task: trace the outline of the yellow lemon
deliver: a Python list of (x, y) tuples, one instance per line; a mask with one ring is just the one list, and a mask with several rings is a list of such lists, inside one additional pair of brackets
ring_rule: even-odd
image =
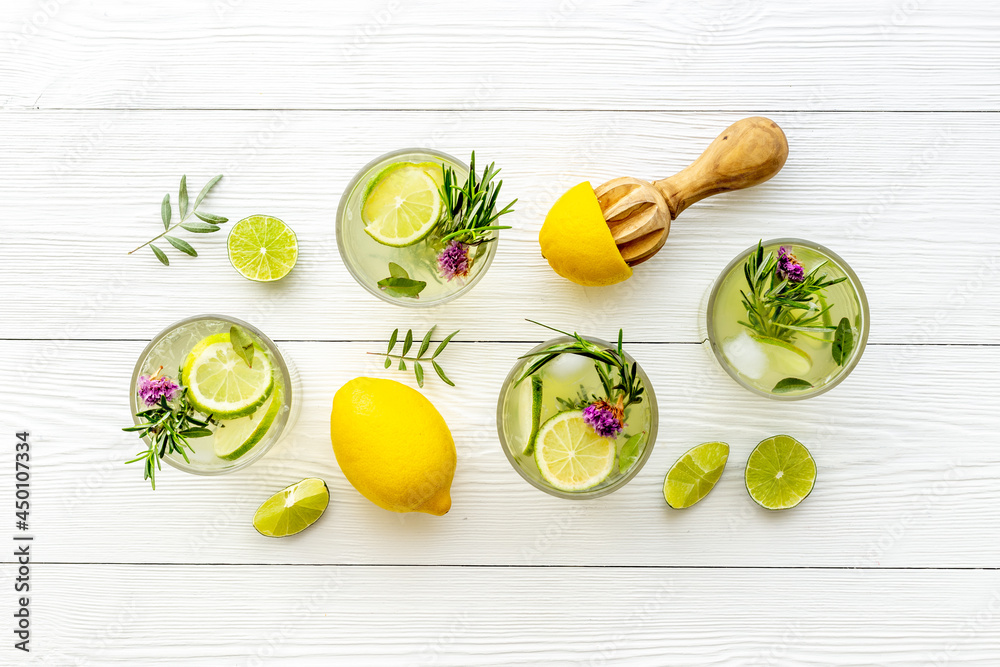
[(345, 384), (334, 396), (331, 417), (331, 437), (334, 453), (346, 478), (364, 496), (379, 507), (396, 512), (422, 512), (440, 516), (448, 512), (451, 506), (450, 488), (455, 472), (457, 457), (453, 438), (443, 418), (430, 401), (414, 389), (393, 380), (359, 377)]
[(542, 253), (556, 273), (578, 284), (588, 286), (600, 286), (618, 283), (631, 277), (632, 271), (619, 252), (590, 182), (583, 182), (564, 193), (554, 204), (547, 215), (539, 235), (539, 242)]

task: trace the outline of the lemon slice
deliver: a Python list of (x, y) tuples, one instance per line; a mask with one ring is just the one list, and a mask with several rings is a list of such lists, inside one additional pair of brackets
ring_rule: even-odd
[(253, 518), (253, 526), (260, 534), (270, 537), (284, 537), (298, 533), (311, 525), (322, 516), (329, 504), (329, 490), (324, 481), (318, 478), (307, 478), (280, 491), (265, 501), (257, 510)]
[(297, 260), (297, 238), (293, 231), (282, 221), (271, 216), (255, 215), (239, 221), (232, 229), (228, 238), (228, 252), (231, 263), (241, 275), (253, 281), (262, 282), (276, 281), (286, 276), (294, 266)]
[(535, 460), (543, 479), (556, 489), (571, 492), (583, 491), (592, 488), (606, 479), (614, 469), (616, 460), (616, 445), (613, 439), (601, 437), (585, 422), (582, 411), (575, 410), (558, 413), (543, 424), (535, 440)]
[(221, 420), (234, 419), (250, 415), (265, 402), (272, 392), (274, 384), (272, 365), (268, 355), (258, 344), (254, 343), (253, 367), (249, 367), (234, 351), (228, 331), (205, 337), (191, 350), (183, 367), (182, 382), (186, 386), (190, 402), (198, 411)]
[(745, 479), (746, 487), (753, 500), (766, 509), (773, 510), (789, 509), (797, 505), (810, 494), (814, 486), (817, 470), (815, 462), (807, 448), (795, 439), (787, 435), (777, 435), (760, 442), (750, 455), (745, 470)]
[(728, 444), (721, 442), (709, 442), (696, 446), (689, 450), (676, 461), (665, 477), (663, 489), (664, 498), (670, 507), (676, 509), (688, 508), (707, 496), (721, 477), (727, 462), (730, 448)]
[(214, 450), (217, 457), (226, 460), (234, 460), (240, 458), (262, 440), (273, 423), (282, 405), (282, 394), (280, 390), (274, 390), (264, 404), (253, 414), (242, 418), (224, 421), (216, 429), (214, 433)]
[(381, 244), (394, 247), (410, 246), (426, 238), (433, 230), (439, 221), (442, 209), (442, 198), (437, 184), (424, 168), (410, 163), (397, 168), (390, 167), (380, 173), (375, 184), (365, 198), (362, 209), (362, 218), (366, 225), (365, 230), (371, 237)]

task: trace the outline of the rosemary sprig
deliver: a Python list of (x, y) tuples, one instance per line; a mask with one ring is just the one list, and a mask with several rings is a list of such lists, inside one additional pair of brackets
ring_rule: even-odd
[(211, 416), (204, 420), (194, 417), (195, 409), (188, 403), (185, 387), (179, 387), (179, 396), (176, 400), (176, 406), (172, 407), (165, 396), (161, 396), (158, 404), (135, 414), (145, 423), (121, 429), (127, 432), (137, 432), (140, 438), (148, 437), (148, 449), (125, 463), (144, 462), (144, 479), (149, 479), (155, 491), (155, 473), (161, 466), (161, 459), (168, 454), (179, 453), (189, 462), (186, 450), (193, 450), (187, 439), (210, 436), (214, 432), (207, 427), (216, 423)]
[(503, 180), (493, 181), (500, 170), (492, 162), (484, 169), (481, 177), (477, 176), (474, 150), (471, 155), (469, 172), (464, 184), (460, 184), (453, 168), (447, 165), (443, 166), (443, 183), (440, 189), (442, 194), (446, 216), (440, 225), (441, 243), (457, 240), (467, 245), (478, 245), (496, 240), (496, 236), (493, 232), (511, 227), (496, 224), (500, 217), (513, 211), (512, 206), (516, 203), (516, 199), (507, 204), (503, 209), (497, 211), (497, 201)]
[(424, 369), (420, 361), (430, 361), (434, 370), (443, 382), (451, 386), (455, 386), (454, 382), (449, 379), (436, 359), (444, 351), (448, 344), (459, 331), (454, 331), (441, 341), (429, 356), (425, 356), (429, 350), (433, 333), (437, 325), (430, 328), (423, 338), (415, 356), (407, 356), (413, 346), (414, 338), (412, 329), (407, 330), (403, 342), (400, 355), (391, 354), (397, 344), (399, 336), (399, 328), (395, 329), (392, 333), (385, 353), (367, 352), (372, 355), (385, 356), (384, 368), (389, 369), (392, 365), (394, 360), (398, 360), (398, 370), (407, 371), (406, 361), (413, 363), (413, 370), (419, 387), (423, 388)]
[[(613, 348), (606, 348), (586, 340), (576, 333), (569, 333), (532, 320), (526, 320), (535, 324), (572, 338), (571, 342), (559, 343), (540, 351), (524, 355), (520, 358), (538, 357), (528, 365), (515, 385), (542, 369), (546, 365), (562, 354), (576, 354), (593, 360), (608, 402), (614, 404), (622, 398), (622, 409), (626, 408), (630, 405), (641, 403), (644, 388), (638, 374), (638, 367), (636, 362), (629, 363), (623, 353), (623, 330), (619, 330), (617, 346)], [(585, 406), (593, 401), (588, 400), (581, 387), (581, 394), (578, 402), (562, 401), (570, 409), (578, 409), (576, 405)]]
[(760, 241), (756, 250), (743, 265), (748, 291), (741, 291), (742, 302), (747, 312), (747, 321), (739, 320), (740, 324), (760, 335), (789, 342), (797, 333), (821, 340), (827, 340), (822, 335), (837, 328), (826, 324), (818, 324), (819, 320), (828, 319), (832, 304), (819, 303), (819, 298), (824, 290), (843, 281), (846, 277), (831, 279), (818, 271), (827, 263), (823, 261), (797, 282), (782, 277), (778, 269), (779, 261), (773, 252), (765, 255)]
[[(218, 181), (222, 178), (221, 174), (208, 181), (196, 198), (194, 205), (189, 209), (186, 175), (181, 178), (178, 194), (179, 221), (171, 226), (172, 212), (169, 193), (165, 195), (161, 203), (161, 218), (164, 228), (163, 232), (128, 253), (132, 254), (148, 245), (161, 264), (169, 265), (169, 260), (165, 252), (153, 243), (162, 238), (178, 250), (193, 257), (197, 256), (197, 252), (188, 242), (169, 234), (179, 227), (193, 233), (213, 233), (222, 228), (218, 225), (228, 222), (228, 218), (196, 210)], [(202, 222), (187, 222), (191, 215), (197, 216)]]

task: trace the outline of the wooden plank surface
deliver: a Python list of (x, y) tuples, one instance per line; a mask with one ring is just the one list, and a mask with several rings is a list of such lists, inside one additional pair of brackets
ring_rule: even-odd
[[(1, 131), (0, 180), (6, 184), (6, 225), (0, 233), (0, 257), (18, 266), (18, 289), (0, 292), (0, 305), (15, 316), (0, 319), (0, 338), (148, 338), (168, 324), (196, 312), (220, 311), (252, 321), (276, 339), (340, 340), (385, 338), (398, 325), (459, 327), (473, 340), (531, 340), (538, 332), (524, 317), (613, 337), (620, 325), (633, 341), (703, 341), (704, 300), (713, 281), (731, 257), (763, 237), (800, 236), (829, 245), (847, 259), (861, 276), (871, 301), (874, 343), (998, 343), (998, 329), (981, 323), (1000, 316), (1000, 302), (978, 296), (1000, 274), (1000, 241), (992, 218), (1000, 206), (1000, 146), (981, 139), (1000, 130), (1000, 117), (992, 114), (771, 114), (788, 132), (791, 155), (782, 173), (757, 189), (721, 195), (695, 205), (674, 222), (667, 246), (629, 281), (610, 288), (582, 288), (557, 277), (540, 256), (536, 234), (551, 203), (567, 188), (586, 179), (596, 184), (622, 173), (661, 178), (686, 166), (720, 131), (743, 114), (658, 114), (594, 112), (482, 112), (453, 122), (449, 112), (7, 112)], [(334, 221), (340, 194), (356, 171), (374, 156), (405, 145), (433, 145), (462, 156), (472, 149), (503, 167), (503, 196), (519, 200), (493, 266), (479, 286), (457, 302), (420, 313), (384, 305), (354, 282), (337, 254)], [(218, 172), (227, 174), (209, 200), (210, 209), (236, 220), (256, 212), (277, 215), (296, 229), (301, 247), (298, 267), (284, 282), (263, 286), (248, 282), (233, 271), (225, 255), (225, 232), (191, 238), (203, 255), (192, 259), (170, 250), (174, 265), (163, 268), (148, 250), (130, 257), (125, 253), (160, 232), (159, 202), (185, 172), (195, 188)]]
[(107, 0), (13, 0), (0, 21), (6, 38), (0, 44), (0, 105), (12, 108), (152, 108), (493, 109), (844, 110), (996, 110), (1000, 97), (996, 39), (1000, 18), (993, 4), (976, 0), (935, 1), (855, 0), (830, 3), (688, 0), (666, 3), (578, 0), (519, 0), (470, 4), (457, 0), (410, 3), (397, 0), (330, 4), (319, 0), (287, 0), (279, 9), (266, 0), (157, 0), (134, 5)]

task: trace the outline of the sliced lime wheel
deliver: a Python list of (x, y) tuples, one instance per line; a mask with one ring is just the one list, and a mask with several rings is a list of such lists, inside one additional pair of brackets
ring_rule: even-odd
[(407, 163), (395, 169), (392, 164), (380, 173), (375, 184), (365, 198), (362, 207), (362, 218), (366, 226), (364, 231), (381, 244), (394, 247), (403, 247), (415, 244), (427, 237), (439, 222), (442, 210), (442, 199), (437, 183), (423, 167)]
[(273, 423), (281, 408), (283, 399), (281, 389), (272, 390), (270, 397), (251, 415), (237, 419), (223, 421), (216, 427), (213, 438), (214, 450), (217, 457), (226, 460), (236, 460), (248, 452), (264, 438)]
[(812, 360), (808, 353), (791, 343), (770, 337), (751, 334), (753, 339), (764, 346), (763, 350), (777, 371), (789, 376), (803, 376), (812, 368)]
[(727, 462), (730, 449), (728, 444), (721, 442), (708, 442), (691, 448), (676, 461), (665, 476), (663, 488), (663, 495), (668, 505), (676, 510), (690, 507), (707, 496), (721, 477)]
[(231, 343), (229, 331), (208, 336), (195, 345), (186, 359), (182, 373), (182, 382), (186, 386), (190, 402), (198, 411), (222, 420), (235, 419), (252, 414), (268, 399), (274, 387), (273, 368), (269, 357), (260, 345), (254, 344), (253, 367), (249, 367), (235, 352)]
[(789, 509), (797, 505), (810, 494), (814, 486), (817, 471), (815, 462), (807, 448), (789, 435), (777, 435), (760, 442), (751, 454), (747, 462), (745, 473), (746, 487), (752, 499), (764, 508), (771, 510)]
[(327, 485), (321, 478), (307, 478), (280, 491), (265, 501), (256, 511), (253, 518), (254, 529), (266, 537), (284, 537), (298, 533), (316, 522), (328, 507), (330, 497)]
[(296, 264), (298, 248), (296, 235), (284, 222), (274, 217), (262, 215), (254, 215), (239, 221), (232, 229), (228, 238), (228, 252), (231, 263), (241, 275), (253, 281), (264, 282), (276, 281), (286, 276)]
[(561, 412), (552, 417), (542, 425), (535, 440), (535, 460), (543, 479), (556, 489), (571, 492), (583, 491), (598, 485), (608, 477), (614, 469), (616, 461), (616, 445), (613, 439), (601, 437), (584, 420), (583, 411), (575, 410)]

